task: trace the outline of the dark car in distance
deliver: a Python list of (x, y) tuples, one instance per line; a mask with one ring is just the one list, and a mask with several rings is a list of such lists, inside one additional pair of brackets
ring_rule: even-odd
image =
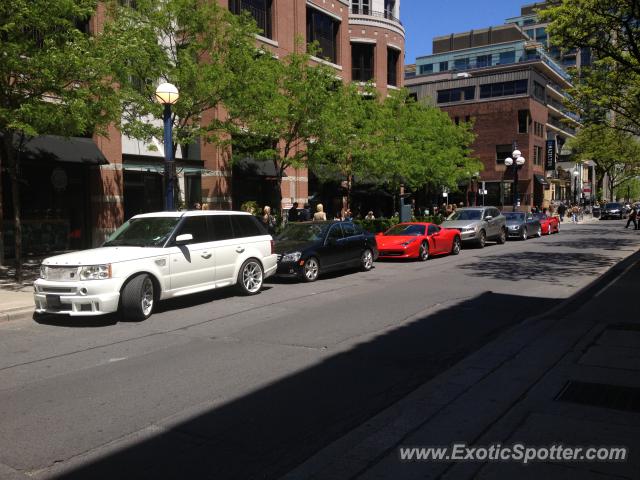
[(621, 203), (616, 202), (606, 203), (601, 215), (601, 219), (610, 219), (612, 218), (621, 219), (625, 216), (625, 212), (624, 207)]
[(365, 271), (370, 270), (378, 256), (378, 252), (374, 235), (364, 230), (358, 225), (348, 221), (330, 221), (326, 222), (309, 222), (289, 223), (275, 239), (275, 250), (277, 254), (278, 262), (277, 274), (284, 275), (294, 275), (303, 281), (310, 282), (315, 281), (321, 274), (337, 270), (359, 267)]
[(539, 237), (542, 235), (542, 231), (540, 221), (535, 216), (530, 213), (522, 212), (504, 212), (503, 214), (506, 219), (506, 224), (509, 238), (514, 237), (523, 240), (533, 236)]

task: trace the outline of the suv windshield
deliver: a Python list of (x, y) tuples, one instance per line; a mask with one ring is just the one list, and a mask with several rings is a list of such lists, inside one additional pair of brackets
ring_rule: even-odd
[(619, 203), (607, 203), (605, 208), (608, 209), (619, 209), (623, 206)]
[(164, 244), (171, 234), (180, 220), (180, 217), (145, 217), (141, 218), (134, 218), (126, 222), (110, 236), (103, 246), (128, 246), (151, 247), (158, 247)]
[(416, 225), (400, 224), (392, 227), (383, 234), (386, 236), (417, 236), (425, 234), (425, 227), (422, 225)]
[(507, 221), (523, 221), (524, 219), (524, 213), (518, 212), (507, 212), (503, 214), (506, 218)]
[(452, 213), (447, 219), (452, 221), (461, 220), (481, 220), (481, 210), (458, 210)]
[(291, 223), (285, 227), (285, 229), (275, 238), (280, 241), (302, 241), (309, 242), (321, 240), (323, 239), (330, 224), (299, 224)]

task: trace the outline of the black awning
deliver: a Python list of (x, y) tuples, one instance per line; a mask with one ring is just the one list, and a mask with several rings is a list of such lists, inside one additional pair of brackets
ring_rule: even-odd
[(109, 163), (105, 157), (91, 138), (71, 137), (68, 138), (60, 136), (48, 135), (43, 135), (34, 137), (26, 142), (20, 152), (21, 159), (52, 161), (98, 165), (107, 164)]
[[(256, 177), (270, 177), (274, 178), (278, 175), (273, 161), (256, 159), (251, 157), (245, 157), (234, 162), (233, 168), (236, 169), (244, 175)], [(283, 172), (283, 177), (287, 177), (286, 173)]]
[(534, 174), (534, 177), (537, 182), (544, 186), (550, 185), (549, 184), (545, 178), (544, 176), (538, 174)]

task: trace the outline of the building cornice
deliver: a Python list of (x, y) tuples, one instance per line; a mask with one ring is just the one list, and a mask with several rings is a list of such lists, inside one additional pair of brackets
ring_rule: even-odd
[(357, 25), (383, 28), (397, 33), (405, 39), (405, 31), (403, 26), (398, 23), (388, 19), (384, 18), (373, 17), (368, 15), (358, 14), (349, 14), (349, 25)]

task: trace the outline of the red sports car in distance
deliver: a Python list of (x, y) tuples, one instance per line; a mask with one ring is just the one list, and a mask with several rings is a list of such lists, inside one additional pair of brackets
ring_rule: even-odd
[(380, 258), (415, 258), (425, 262), (431, 255), (453, 254), (457, 255), (461, 248), (461, 239), (458, 229), (447, 229), (431, 223), (415, 223), (401, 223), (389, 228), (386, 232), (375, 235)]
[(549, 235), (553, 233), (559, 233), (559, 223), (560, 225), (559, 217), (555, 216), (551, 216), (541, 213), (537, 213), (533, 214), (533, 219), (539, 220), (541, 227), (543, 235)]

